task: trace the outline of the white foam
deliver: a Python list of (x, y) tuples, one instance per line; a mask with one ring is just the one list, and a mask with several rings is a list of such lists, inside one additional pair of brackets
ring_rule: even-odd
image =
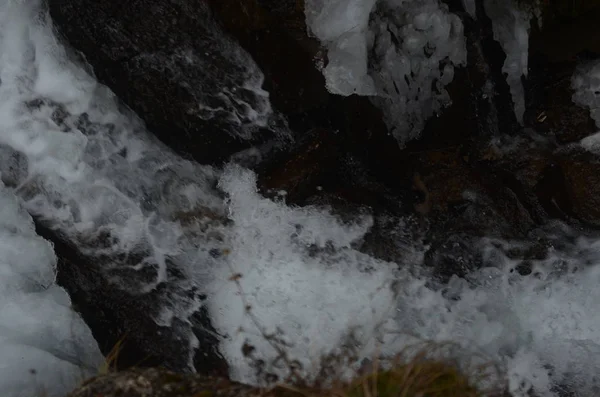
[[(391, 354), (402, 350), (416, 338), (443, 342), (452, 341), (462, 346), (461, 359), (479, 356), (498, 364), (513, 396), (541, 395), (556, 396), (558, 388), (567, 388), (581, 395), (590, 395), (600, 384), (596, 377), (600, 362), (600, 319), (595, 310), (599, 298), (596, 287), (600, 281), (600, 240), (580, 237), (571, 244), (563, 236), (556, 239), (563, 247), (559, 250), (549, 249), (546, 260), (532, 260), (532, 275), (520, 277), (515, 270), (520, 261), (507, 257), (505, 253), (513, 248), (523, 249), (530, 243), (511, 243), (483, 239), (478, 248), (483, 253), (486, 266), (464, 279), (453, 278), (447, 287), (432, 285), (427, 272), (417, 275), (409, 263), (400, 268), (353, 251), (351, 242), (360, 240), (368, 225), (363, 218), (350, 226), (337, 222), (325, 211), (314, 208), (290, 208), (257, 195), (253, 174), (234, 167), (225, 172), (220, 184), (229, 195), (230, 216), (234, 223), (228, 269), (221, 269), (221, 283), (216, 283), (212, 305), (216, 326), (227, 334), (222, 350), (230, 362), (236, 363), (232, 376), (247, 382), (258, 382), (251, 360), (242, 354), (242, 346), (246, 343), (257, 348), (256, 354), (270, 364), (280, 354), (260, 333), (280, 335), (290, 360), (298, 360), (309, 378), (318, 374), (320, 356), (336, 350), (350, 328), (356, 332), (354, 341), (361, 357), (369, 358), (378, 351)], [(267, 366), (265, 370), (285, 376), (285, 364)]]
[[(174, 294), (165, 299), (164, 307), (157, 307), (156, 320), (162, 324), (166, 318), (178, 317), (185, 322), (198, 307), (199, 302), (182, 291), (194, 288), (185, 275), (194, 274), (196, 286), (209, 282), (201, 277), (204, 271), (195, 269), (194, 262), (207, 266), (215, 261), (209, 253), (213, 245), (220, 245), (213, 229), (208, 236), (204, 224), (223, 213), (222, 200), (210, 185), (217, 183), (213, 168), (195, 165), (176, 156), (148, 133), (137, 117), (119, 106), (113, 94), (105, 87), (100, 85), (79, 66), (73, 63), (53, 34), (48, 15), (41, 7), (41, 1), (4, 3), (0, 9), (0, 142), (28, 160), (15, 190), (31, 213), (92, 258), (97, 265), (134, 271), (146, 270), (151, 278), (136, 281), (121, 277), (110, 277), (111, 281), (132, 292), (142, 293), (151, 290), (167, 279), (167, 261), (182, 268), (184, 273), (178, 281), (173, 280), (181, 295)], [(198, 343), (190, 329), (188, 333), (190, 347)], [(190, 350), (190, 364), (194, 353)]]
[(56, 260), (51, 244), (36, 235), (31, 217), (24, 210), (13, 195), (0, 184), (0, 386), (3, 396), (12, 397), (42, 395), (50, 397), (62, 397), (85, 378), (95, 373), (103, 359), (97, 345), (85, 323), (70, 306), (70, 299), (64, 290), (55, 284)]
[[(291, 360), (298, 360), (303, 366), (307, 378), (314, 376), (318, 366), (312, 361), (337, 348), (350, 329), (358, 327), (362, 333), (369, 334), (387, 316), (394, 298), (389, 284), (394, 280), (395, 265), (378, 261), (351, 248), (351, 244), (363, 235), (372, 223), (370, 217), (359, 218), (352, 225), (344, 225), (329, 213), (313, 208), (290, 208), (259, 196), (256, 190), (254, 175), (250, 172), (236, 167), (229, 167), (219, 183), (229, 195), (229, 214), (235, 225), (231, 235), (231, 252), (227, 255), (228, 265), (218, 272), (221, 282), (214, 285), (212, 304), (216, 328), (227, 331), (227, 338), (223, 344), (223, 351), (229, 362), (236, 363), (232, 373), (235, 379), (257, 383), (255, 370), (242, 353), (242, 346), (247, 343), (255, 347), (259, 357), (267, 360), (266, 370), (284, 376), (287, 368), (271, 367), (272, 360), (279, 354), (260, 333), (276, 334), (292, 345), (284, 348)], [(246, 304), (259, 325), (246, 312)], [(229, 279), (234, 274), (241, 276), (236, 282)]]

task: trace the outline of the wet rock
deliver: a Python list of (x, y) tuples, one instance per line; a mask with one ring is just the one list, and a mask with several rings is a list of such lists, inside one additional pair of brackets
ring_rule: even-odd
[(17, 151), (8, 145), (0, 144), (0, 178), (6, 187), (15, 187), (24, 181), (28, 174), (28, 161), (26, 156), (22, 153)]
[[(57, 238), (56, 233), (37, 222), (36, 227), (38, 234), (53, 241), (58, 260), (58, 283), (68, 291), (74, 306), (91, 330), (103, 354), (107, 355), (120, 343), (120, 348), (114, 365), (116, 370), (134, 367), (160, 366), (179, 372), (190, 371), (190, 355), (194, 357), (192, 365), (198, 373), (225, 376), (228, 372), (228, 366), (218, 350), (218, 338), (205, 309), (201, 308), (192, 318), (191, 323), (185, 323), (174, 318), (171, 326), (159, 326), (154, 319), (164, 301), (181, 293), (167, 283), (152, 291), (140, 293), (134, 289), (126, 290), (107, 276), (106, 264), (97, 258), (92, 259), (80, 254), (77, 249)], [(199, 341), (199, 346), (194, 352), (188, 342), (190, 326)], [(140, 274), (129, 274), (133, 281), (140, 278)], [(114, 273), (113, 277), (120, 278), (128, 275)], [(177, 274), (172, 274), (171, 278), (177, 278)]]
[(339, 152), (332, 136), (332, 132), (324, 129), (317, 129), (308, 132), (297, 141), (292, 150), (287, 150), (269, 161), (269, 164), (263, 164), (260, 170), (258, 183), (260, 190), (269, 195), (284, 193), (288, 198), (288, 202), (300, 203), (310, 195), (316, 193), (321, 186), (327, 182), (327, 177), (337, 166)]
[(184, 153), (203, 163), (221, 162), (235, 152), (264, 140), (273, 135), (269, 130), (274, 120), (268, 93), (262, 89), (263, 75), (248, 53), (224, 33), (214, 20), (207, 4), (204, 0), (182, 1), (134, 1), (50, 0), (49, 5), (54, 24), (70, 45), (80, 52), (91, 65), (99, 81), (109, 86), (115, 94), (144, 119), (150, 129), (164, 142), (179, 152)]
[(215, 16), (227, 32), (232, 35), (253, 58), (266, 76), (264, 88), (270, 92), (272, 102), (276, 108), (287, 115), (292, 126), (296, 128), (303, 125), (305, 114), (325, 104), (329, 99), (323, 76), (315, 67), (314, 57), (319, 50), (319, 43), (307, 36), (306, 31), (303, 2), (294, 0), (273, 1), (269, 0), (208, 0)]
[(557, 160), (557, 164), (561, 169), (564, 176), (565, 190), (568, 200), (564, 210), (579, 219), (600, 226), (600, 159), (597, 155), (579, 150), (562, 152)]

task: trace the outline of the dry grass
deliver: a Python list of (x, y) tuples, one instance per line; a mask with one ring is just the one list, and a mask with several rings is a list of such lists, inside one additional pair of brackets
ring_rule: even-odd
[(429, 345), (408, 358), (403, 355), (398, 355), (387, 369), (378, 368), (377, 364), (367, 373), (359, 376), (350, 382), (335, 384), (332, 388), (322, 389), (317, 389), (294, 387), (286, 385), (279, 385), (270, 391), (269, 396), (287, 396), (288, 393), (277, 393), (277, 389), (287, 391), (303, 397), (451, 397), (496, 397), (504, 395), (504, 386), (496, 368), (490, 365), (477, 366), (465, 372), (452, 360), (432, 357), (430, 348), (434, 345)]
[(118, 367), (118, 359), (124, 344), (127, 335), (123, 335), (115, 344), (110, 351), (106, 356), (104, 361), (98, 371), (99, 375), (104, 375), (109, 373), (117, 371)]

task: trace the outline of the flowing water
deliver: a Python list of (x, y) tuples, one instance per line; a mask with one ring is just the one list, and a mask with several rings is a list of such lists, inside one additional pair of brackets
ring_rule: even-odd
[[(260, 382), (241, 348), (249, 342), (275, 373), (285, 374), (286, 368), (272, 363), (283, 345), (290, 359), (299, 361), (307, 378), (319, 372), (319, 358), (351, 339), (359, 357), (372, 357), (377, 351), (398, 352), (417, 339), (456, 342), (461, 357), (482, 356), (497, 363), (507, 378), (512, 395), (522, 396), (532, 389), (539, 395), (556, 395), (563, 386), (583, 396), (595, 395), (600, 384), (600, 310), (600, 240), (557, 223), (541, 231), (553, 242), (544, 260), (531, 261), (532, 272), (524, 277), (514, 270), (520, 261), (508, 255), (509, 250), (534, 243), (481, 240), (478, 247), (484, 258), (484, 267), (462, 279), (454, 276), (447, 285), (436, 285), (420, 265), (424, 248), (416, 242), (411, 263), (384, 262), (356, 250), (353, 245), (365, 235), (374, 221), (369, 214), (343, 221), (321, 207), (294, 208), (258, 194), (254, 172), (234, 164), (218, 169), (185, 161), (155, 139), (134, 114), (121, 106), (110, 91), (98, 83), (57, 40), (48, 17), (38, 1), (3, 1), (0, 8), (0, 171), (3, 185), (0, 191), (0, 273), (0, 389), (6, 397), (37, 395), (60, 396), (98, 366), (102, 358), (88, 328), (70, 308), (68, 295), (54, 283), (56, 259), (50, 244), (36, 235), (29, 214), (109, 270), (120, 269), (125, 275), (112, 281), (123, 288), (144, 293), (167, 281), (174, 292), (164, 297), (153, 316), (157, 324), (169, 326), (177, 319), (184, 324), (199, 307), (206, 304), (214, 327), (224, 336), (219, 347), (231, 367), (232, 378), (253, 383)], [(198, 342), (190, 328), (184, 336), (191, 355)], [(175, 267), (181, 276), (174, 278), (168, 274)], [(265, 333), (277, 336), (266, 341)]]

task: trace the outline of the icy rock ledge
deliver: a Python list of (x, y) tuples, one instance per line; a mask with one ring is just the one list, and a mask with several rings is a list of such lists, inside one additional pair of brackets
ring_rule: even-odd
[[(103, 358), (88, 327), (70, 306), (70, 298), (62, 288), (55, 284), (56, 268), (56, 258), (51, 244), (36, 234), (32, 220), (14, 196), (0, 183), (0, 387), (3, 397), (34, 396), (63, 396), (85, 378), (96, 372)], [(3, 175), (7, 169), (0, 167)]]

